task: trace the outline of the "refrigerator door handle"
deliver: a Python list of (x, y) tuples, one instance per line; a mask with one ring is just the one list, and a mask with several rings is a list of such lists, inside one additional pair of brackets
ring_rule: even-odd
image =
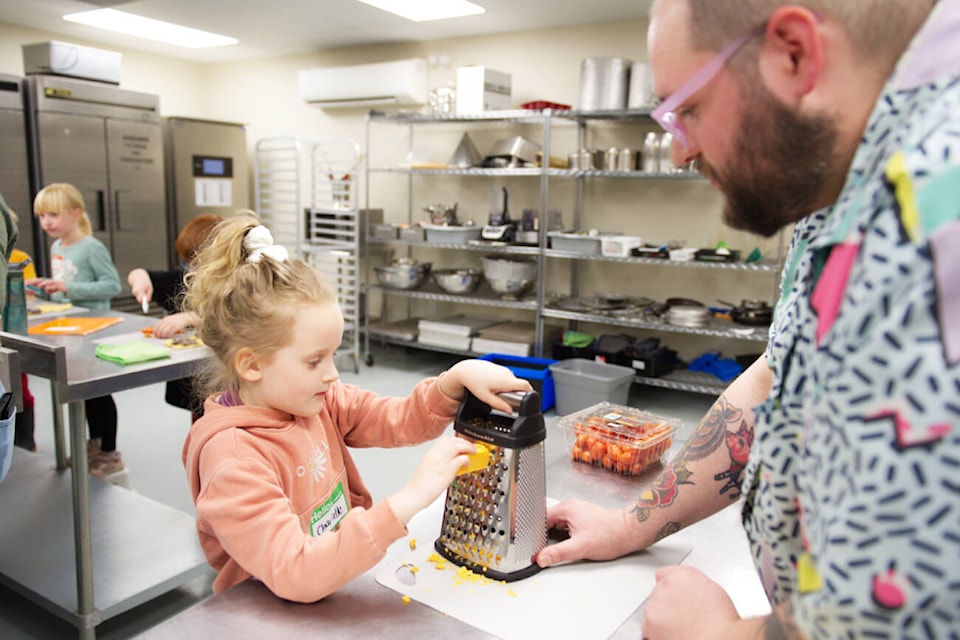
[(102, 232), (107, 230), (107, 222), (106, 217), (104, 191), (100, 189), (96, 190), (97, 210), (97, 226), (96, 231), (100, 231)]
[(121, 231), (120, 199), (120, 190), (115, 190), (114, 193), (113, 211), (114, 215), (114, 231)]

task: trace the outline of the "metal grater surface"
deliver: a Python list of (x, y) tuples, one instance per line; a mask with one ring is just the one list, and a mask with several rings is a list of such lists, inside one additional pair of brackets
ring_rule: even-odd
[[(510, 581), (534, 575), (539, 569), (532, 559), (546, 544), (546, 502), (544, 440), (545, 436), (538, 393), (532, 391), (537, 409), (536, 415), (518, 416), (508, 419), (470, 418), (461, 407), (455, 429), (461, 435), (490, 449), (491, 459), (487, 467), (479, 471), (458, 476), (448, 489), (441, 532), (434, 547), (449, 560), (493, 579)], [(519, 406), (523, 411), (534, 405), (533, 401)], [(470, 409), (468, 397), (464, 406)]]

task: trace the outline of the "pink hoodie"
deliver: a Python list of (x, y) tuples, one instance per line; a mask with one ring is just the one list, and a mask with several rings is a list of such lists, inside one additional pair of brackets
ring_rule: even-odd
[(376, 564), (384, 555), (388, 546), (407, 532), (385, 500), (375, 505), (346, 447), (392, 447), (417, 444), (439, 436), (453, 419), (459, 403), (441, 393), (435, 377), (420, 382), (408, 398), (386, 398), (344, 383), (334, 383), (326, 393), (326, 405), (316, 417), (296, 418), (280, 411), (256, 407), (223, 407), (212, 397), (205, 402), (205, 416), (193, 425), (184, 443), (183, 460), (196, 507), (198, 535), (208, 563), (219, 572), (212, 588), (216, 594), (252, 576), (262, 581), (278, 597), (300, 602), (312, 602), (323, 598)]

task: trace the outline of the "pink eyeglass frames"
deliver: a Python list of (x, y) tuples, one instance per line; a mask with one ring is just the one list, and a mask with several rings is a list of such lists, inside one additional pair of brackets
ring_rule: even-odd
[(676, 141), (686, 147), (688, 142), (685, 130), (676, 113), (677, 109), (693, 95), (707, 85), (736, 53), (748, 42), (753, 38), (762, 35), (766, 29), (766, 24), (761, 24), (728, 44), (713, 58), (699, 69), (685, 82), (665, 100), (651, 112), (651, 116), (664, 130), (672, 135)]

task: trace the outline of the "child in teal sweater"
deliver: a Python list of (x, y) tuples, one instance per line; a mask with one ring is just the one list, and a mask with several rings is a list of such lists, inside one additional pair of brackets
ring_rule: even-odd
[[(84, 206), (82, 195), (74, 186), (64, 183), (56, 183), (47, 186), (35, 196), (34, 211), (44, 232), (54, 239), (51, 249), (51, 278), (34, 278), (26, 283), (37, 288), (41, 295), (58, 302), (70, 302), (84, 307), (96, 309), (110, 309), (110, 299), (120, 293), (121, 287), (119, 276), (106, 247), (92, 235), (92, 228)], [(116, 450), (117, 420), (116, 406), (111, 395), (85, 400), (85, 410), (90, 432), (87, 452), (91, 475), (103, 477), (124, 470), (124, 465), (120, 453)]]

